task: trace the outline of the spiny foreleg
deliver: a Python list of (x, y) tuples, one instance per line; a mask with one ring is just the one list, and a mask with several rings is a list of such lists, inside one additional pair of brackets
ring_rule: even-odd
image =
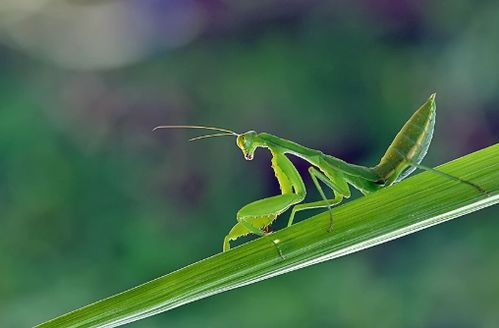
[(229, 233), (224, 240), (224, 252), (230, 248), (230, 241), (251, 233), (262, 236), (267, 233), (263, 230), (272, 223), (277, 217), (280, 214), (287, 210), (291, 206), (300, 202), (305, 198), (305, 188), (302, 179), (294, 166), (288, 158), (283, 154), (277, 151), (273, 151), (272, 165), (280, 186), (282, 194), (258, 200), (247, 205), (240, 209), (236, 216), (238, 223)]

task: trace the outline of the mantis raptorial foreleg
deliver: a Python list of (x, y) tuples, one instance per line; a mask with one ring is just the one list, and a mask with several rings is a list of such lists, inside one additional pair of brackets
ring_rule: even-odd
[(247, 234), (251, 233), (262, 236), (266, 234), (262, 229), (270, 225), (276, 219), (278, 215), (285, 211), (291, 206), (300, 202), (305, 198), (305, 190), (303, 182), (299, 174), (294, 166), (286, 156), (274, 150), (273, 154), (272, 165), (280, 186), (282, 194), (255, 201), (245, 206), (238, 211), (237, 216), (238, 223), (231, 230), (224, 240), (224, 250), (228, 250), (230, 246), (229, 242)]
[(225, 238), (223, 247), (224, 251), (230, 249), (230, 241), (249, 234), (252, 233), (261, 236), (267, 234), (261, 229), (270, 224), (274, 220), (276, 216), (271, 216), (267, 217), (263, 216), (261, 217), (243, 218), (233, 227)]
[[(308, 171), (313, 181), (323, 200), (314, 202), (300, 204), (293, 207), (288, 223), (288, 227), (292, 224), (296, 213), (303, 210), (319, 208), (328, 207), (330, 215), (330, 224), (329, 231), (332, 231), (333, 217), (331, 206), (335, 205), (341, 202), (344, 197), (350, 197), (350, 191), (348, 185), (343, 177), (337, 174), (331, 174), (330, 178), (315, 168), (311, 166)], [(327, 199), (323, 190), (319, 183), (319, 179), (333, 191), (334, 195), (334, 199)]]

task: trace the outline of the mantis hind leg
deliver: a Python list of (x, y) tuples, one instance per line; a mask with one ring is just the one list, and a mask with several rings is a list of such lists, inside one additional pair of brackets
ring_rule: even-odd
[[(340, 175), (331, 175), (330, 178), (312, 166), (309, 170), (310, 175), (315, 185), (323, 200), (319, 201), (300, 204), (293, 207), (288, 223), (288, 227), (292, 224), (296, 213), (303, 210), (311, 209), (328, 207), (330, 215), (330, 225), (328, 231), (331, 231), (333, 226), (333, 219), (332, 206), (340, 203), (344, 197), (348, 198), (350, 195), (350, 190), (345, 180)], [(334, 192), (334, 199), (327, 199), (323, 190), (319, 182), (319, 180), (328, 186)]]
[(481, 193), (487, 197), (490, 196), (490, 193), (480, 186), (475, 183), (452, 175), (436, 169), (419, 164), (415, 162), (409, 162), (410, 164), (411, 165), (419, 169), (431, 172), (453, 180), (459, 182), (464, 183), (474, 188)]

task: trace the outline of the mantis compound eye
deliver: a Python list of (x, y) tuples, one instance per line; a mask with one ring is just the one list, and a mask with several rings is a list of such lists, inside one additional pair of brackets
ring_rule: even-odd
[(241, 135), (237, 137), (236, 142), (237, 146), (241, 149), (244, 149), (245, 147), (245, 145), (246, 141), (244, 136), (242, 135)]

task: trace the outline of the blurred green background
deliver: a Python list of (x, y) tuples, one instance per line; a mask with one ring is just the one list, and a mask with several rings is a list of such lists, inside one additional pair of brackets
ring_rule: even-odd
[[(0, 4), (0, 327), (27, 327), (149, 280), (220, 251), (224, 236), (235, 223), (235, 212), (246, 203), (278, 192), (267, 151), (257, 150), (255, 161), (247, 162), (229, 137), (188, 144), (185, 140), (195, 135), (188, 131), (150, 131), (158, 124), (207, 124), (243, 131), (251, 129), (269, 132), (324, 151), (359, 165), (375, 165), (402, 124), (427, 97), (436, 90), (438, 111), (435, 138), (425, 163), (434, 166), (499, 141), (499, 1), (430, 1), (400, 0), (324, 1), (124, 0), (118, 1), (2, 0)], [(130, 325), (134, 327), (228, 327), (497, 327), (499, 323), (499, 275), (498, 206), (366, 251), (206, 299)], [(296, 159), (300, 172), (306, 172), (307, 164)], [(311, 186), (309, 199), (318, 198)]]

